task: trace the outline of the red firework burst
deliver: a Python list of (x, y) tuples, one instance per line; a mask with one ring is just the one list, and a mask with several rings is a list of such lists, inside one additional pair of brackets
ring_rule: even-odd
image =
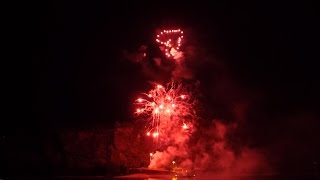
[(180, 126), (182, 130), (188, 130), (192, 125), (193, 116), (194, 116), (191, 98), (190, 93), (180, 84), (171, 82), (165, 87), (157, 83), (154, 88), (147, 93), (143, 93), (143, 96), (137, 99), (135, 103), (138, 107), (135, 113), (140, 116), (144, 116), (148, 121), (146, 136), (152, 136), (157, 139), (162, 134), (170, 133), (169, 131), (175, 128)]
[(180, 29), (177, 29), (173, 30), (164, 30), (159, 33), (161, 34), (157, 34), (156, 41), (156, 42), (160, 44), (161, 47), (163, 47), (165, 55), (169, 58), (172, 57), (176, 59), (176, 58), (180, 57), (181, 51), (180, 52), (180, 47), (182, 43), (183, 37), (183, 31), (180, 30)]

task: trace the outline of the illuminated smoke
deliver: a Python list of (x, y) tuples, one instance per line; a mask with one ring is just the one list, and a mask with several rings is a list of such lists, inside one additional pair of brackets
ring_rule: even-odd
[(154, 152), (150, 158), (151, 160), (149, 168), (162, 168), (170, 166), (170, 161), (176, 158), (180, 158), (185, 159), (187, 156), (187, 143), (194, 129), (194, 122), (196, 115), (194, 110), (195, 102), (191, 94), (190, 90), (185, 87), (180, 83), (172, 82), (168, 83), (166, 87), (159, 84), (155, 84), (153, 89), (146, 93), (144, 93), (134, 102), (137, 106), (136, 115), (145, 119), (147, 125), (145, 135), (153, 139), (154, 147)]
[[(212, 69), (207, 69), (214, 72), (216, 78), (211, 78), (207, 84), (213, 84), (206, 90), (208, 94), (212, 95), (218, 103), (223, 102), (218, 108), (234, 111), (226, 115), (229, 122), (232, 121), (235, 123), (227, 123), (222, 120), (213, 120), (211, 123), (204, 125), (196, 121), (197, 117), (195, 112), (195, 108), (199, 108), (194, 103), (196, 98), (191, 91), (187, 91), (184, 85), (172, 82), (165, 86), (159, 84), (155, 84), (153, 89), (137, 98), (135, 102), (136, 106), (135, 114), (146, 121), (146, 128), (145, 135), (153, 140), (153, 151), (145, 156), (150, 156), (150, 163), (149, 168), (171, 168), (175, 166), (189, 169), (193, 168), (220, 174), (244, 173), (261, 172), (269, 168), (267, 165), (267, 161), (264, 157), (264, 152), (260, 149), (251, 148), (245, 144), (237, 146), (232, 141), (229, 135), (237, 130), (239, 121), (244, 121), (246, 112), (238, 107), (232, 107), (238, 103), (233, 100), (238, 98), (240, 92), (238, 92), (234, 85), (224, 64), (216, 60), (210, 60), (210, 67), (215, 67)], [(182, 37), (182, 31), (178, 29), (173, 31), (165, 30), (156, 35), (156, 41), (159, 45), (160, 50), (165, 54), (165, 59), (157, 57), (155, 63), (165, 74), (169, 74), (174, 80), (189, 79), (193, 79), (195, 70), (201, 60), (199, 53), (195, 47), (183, 49), (187, 52), (181, 52)], [(144, 66), (149, 72), (154, 72), (153, 66)], [(216, 111), (213, 107), (209, 107), (210, 111), (213, 115)], [(236, 119), (229, 119), (232, 115), (237, 116)], [(196, 65), (189, 67), (191, 62)], [(165, 66), (168, 61), (171, 66)], [(166, 79), (159, 75), (161, 80)]]
[(140, 63), (146, 58), (147, 54), (147, 46), (143, 45), (141, 45), (136, 52), (132, 52), (126, 51), (128, 50), (123, 51), (123, 55), (126, 59), (131, 61), (135, 63)]
[(231, 175), (242, 174), (263, 173), (272, 171), (268, 165), (268, 161), (264, 155), (264, 151), (260, 149), (251, 148), (245, 145), (235, 148), (230, 140), (229, 135), (236, 130), (238, 124), (232, 123), (227, 125), (216, 119), (206, 128), (202, 127), (200, 132), (197, 132), (197, 137), (193, 141), (193, 146), (191, 146), (189, 154), (192, 154), (193, 166), (198, 169), (204, 171), (215, 173), (215, 175)]

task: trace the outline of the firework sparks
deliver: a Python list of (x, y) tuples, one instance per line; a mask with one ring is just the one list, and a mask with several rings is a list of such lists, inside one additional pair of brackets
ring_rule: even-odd
[(174, 30), (164, 30), (159, 33), (161, 34), (157, 34), (156, 42), (160, 44), (160, 46), (164, 47), (164, 51), (165, 55), (169, 58), (173, 57), (175, 59), (181, 57), (181, 53), (180, 48), (182, 43), (183, 37), (183, 31), (179, 30), (181, 29), (178, 29)]
[[(158, 139), (161, 134), (165, 134), (173, 128), (167, 124), (173, 124), (177, 125), (180, 124), (183, 128), (185, 130), (189, 128), (186, 123), (192, 123), (187, 121), (192, 121), (192, 104), (190, 100), (190, 96), (186, 90), (181, 84), (171, 82), (167, 84), (167, 88), (157, 83), (154, 88), (147, 93), (143, 93), (144, 98), (140, 97), (135, 102), (138, 107), (136, 111), (136, 115), (144, 115), (148, 118), (148, 123), (146, 135), (151, 136)], [(168, 123), (173, 121), (175, 123)]]
[[(164, 167), (168, 160), (169, 164), (175, 157), (183, 158), (186, 157), (186, 152), (185, 145), (188, 141), (195, 127), (193, 123), (196, 118), (196, 114), (194, 108), (197, 101), (191, 95), (193, 94), (191, 90), (192, 86), (188, 86), (186, 87), (179, 83), (173, 81), (164, 86), (160, 84), (154, 84), (153, 88), (148, 93), (142, 93), (142, 95), (135, 100), (136, 109), (135, 114), (146, 121), (145, 127), (146, 129), (145, 135), (152, 140), (152, 147), (154, 154), (150, 152), (150, 168), (159, 167)], [(184, 39), (183, 31), (179, 29), (174, 29), (172, 30), (164, 30), (156, 35), (156, 41), (159, 45), (160, 49), (168, 59), (175, 59), (174, 63), (180, 65), (183, 58), (183, 53), (181, 50), (181, 46)], [(174, 160), (172, 164), (176, 164)], [(145, 53), (144, 56), (148, 56)]]

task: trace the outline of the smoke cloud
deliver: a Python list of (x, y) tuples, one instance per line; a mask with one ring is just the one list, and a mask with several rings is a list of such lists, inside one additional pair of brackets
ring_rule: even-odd
[[(200, 87), (201, 95), (200, 101), (207, 107), (196, 107), (195, 111), (200, 111), (199, 116), (194, 124), (189, 124), (189, 131), (184, 131), (180, 124), (174, 124), (180, 121), (173, 121), (163, 122), (162, 128), (167, 128), (161, 131), (171, 133), (159, 135), (159, 141), (167, 143), (160, 144), (162, 148), (153, 153), (149, 167), (153, 169), (170, 169), (174, 167), (181, 167), (187, 169), (195, 169), (201, 171), (212, 172), (216, 174), (225, 175), (265, 173), (273, 172), (267, 157), (267, 150), (263, 147), (253, 146), (245, 140), (243, 131), (248, 118), (250, 110), (255, 104), (261, 98), (259, 94), (248, 91), (242, 87), (241, 88), (234, 82), (230, 71), (223, 62), (206, 54), (204, 50), (191, 44), (183, 47), (183, 51), (172, 59), (163, 58), (161, 55), (147, 55), (142, 58), (139, 56), (129, 56), (132, 62), (140, 64), (146, 77), (155, 80), (165, 80), (170, 79), (177, 80), (200, 81)], [(164, 141), (160, 138), (167, 139)]]
[(241, 145), (240, 147), (234, 148), (228, 137), (237, 127), (235, 123), (227, 125), (223, 123), (219, 120), (213, 120), (210, 125), (206, 128), (201, 128), (201, 131), (194, 140), (193, 146), (191, 146), (191, 154), (194, 154), (193, 160), (195, 168), (205, 171), (209, 171), (214, 172), (218, 174), (224, 175), (237, 174), (249, 174), (270, 172), (271, 169), (269, 168), (267, 159), (265, 157), (262, 150), (258, 149), (251, 148), (245, 145)]

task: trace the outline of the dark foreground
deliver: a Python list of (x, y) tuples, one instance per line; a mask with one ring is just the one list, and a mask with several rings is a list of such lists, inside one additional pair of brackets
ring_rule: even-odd
[(312, 175), (250, 175), (228, 176), (218, 176), (205, 174), (201, 175), (197, 175), (196, 177), (177, 177), (170, 175), (161, 175), (152, 174), (154, 175), (142, 174), (130, 174), (132, 175), (120, 176), (111, 177), (99, 176), (93, 176), (89, 177), (89, 176), (85, 177), (81, 176), (76, 177), (76, 176), (70, 177), (72, 176), (66, 177), (56, 177), (56, 179), (63, 180), (105, 180), (109, 179), (118, 180), (123, 180), (127, 179), (134, 180), (177, 180), (181, 179), (204, 180), (313, 180), (320, 179), (320, 176)]

